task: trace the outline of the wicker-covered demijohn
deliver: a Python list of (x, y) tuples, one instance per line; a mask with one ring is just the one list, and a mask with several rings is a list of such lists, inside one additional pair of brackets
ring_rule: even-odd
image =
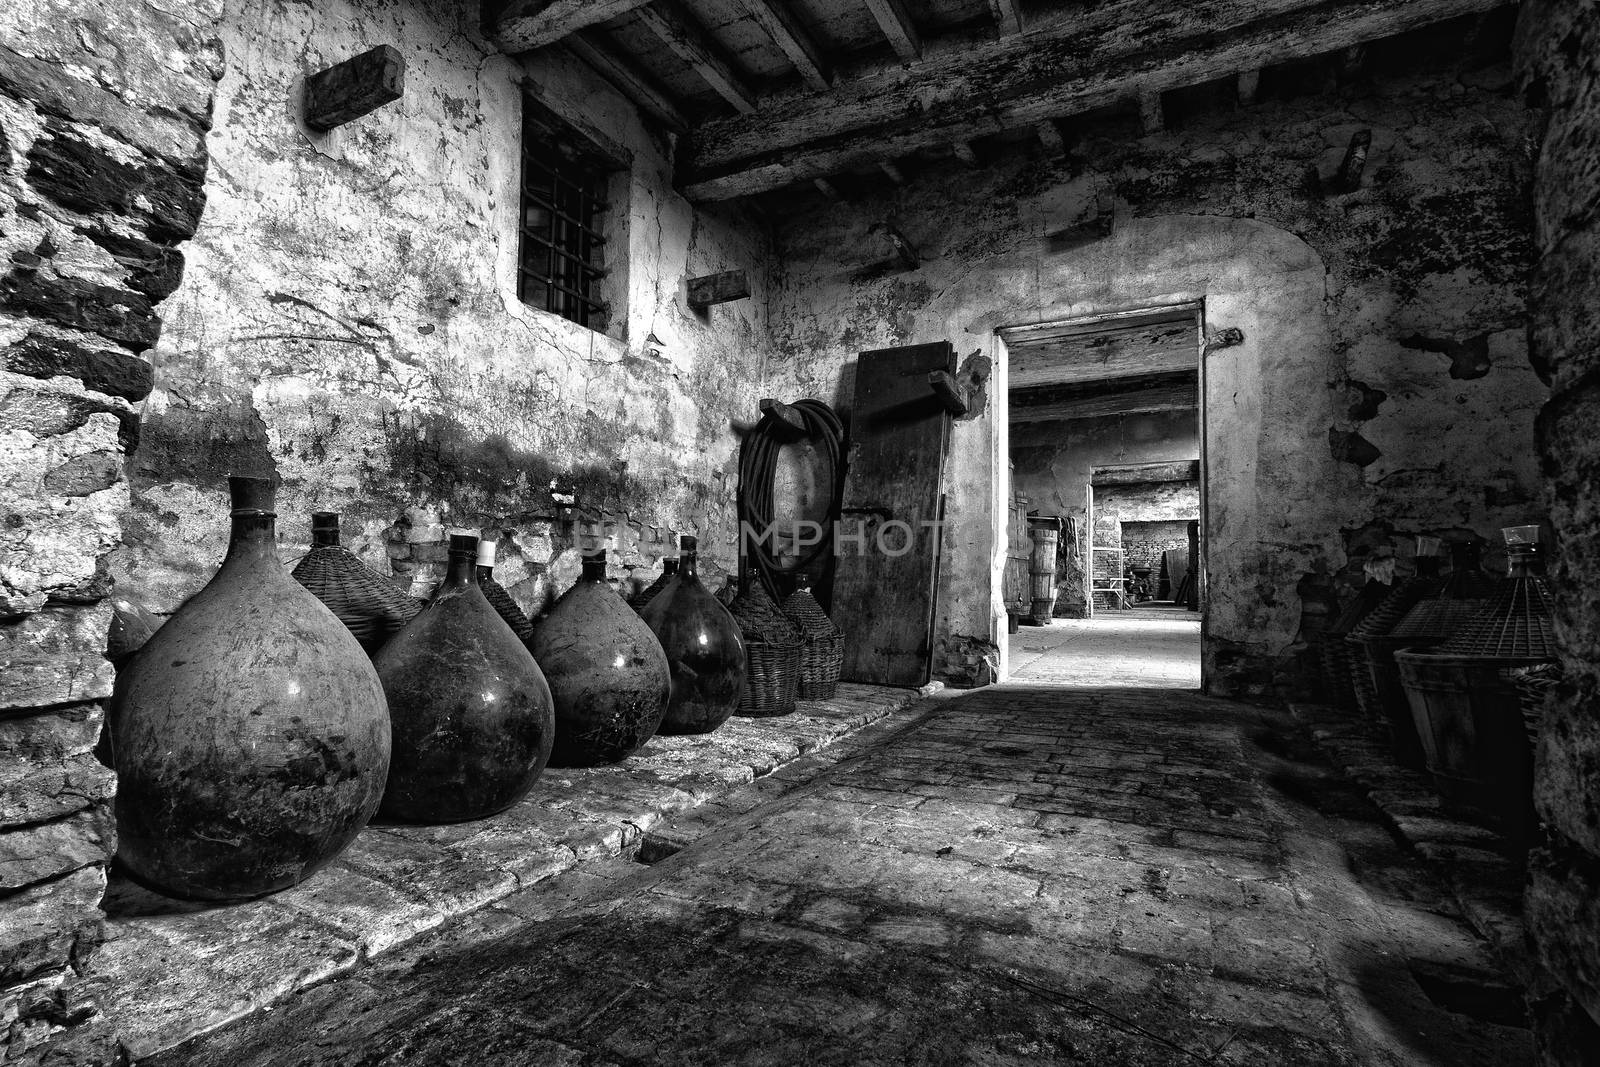
[(678, 558), (664, 558), (662, 572), (652, 583), (635, 593), (628, 601), (629, 606), (639, 612), (664, 589), (678, 569)]
[(792, 713), (796, 708), (803, 641), (800, 628), (784, 614), (766, 591), (758, 577), (751, 575), (728, 607), (741, 629), (746, 643), (747, 679), (745, 690), (735, 714), (748, 717), (772, 717)]
[(1563, 669), (1558, 661), (1527, 666), (1503, 668), (1500, 672), (1501, 677), (1516, 689), (1530, 751), (1535, 750), (1546, 703), (1563, 678)]
[(1354, 665), (1357, 651), (1344, 639), (1392, 590), (1387, 584), (1370, 579), (1355, 598), (1340, 613), (1329, 627), (1314, 638), (1323, 682), (1323, 696), (1328, 703), (1345, 707), (1355, 707), (1358, 702)]
[[(1348, 632), (1344, 640), (1354, 653), (1350, 663), (1353, 687), (1361, 710), (1374, 719), (1383, 720), (1386, 716), (1384, 698), (1374, 678), (1366, 646), (1369, 638), (1386, 637), (1420, 600), (1437, 596), (1441, 586), (1437, 557), (1418, 555), (1416, 574), (1392, 588), (1379, 604)], [(1397, 686), (1394, 693), (1399, 713), (1409, 717), (1403, 693)]]
[(1388, 635), (1421, 600), (1438, 596), (1442, 583), (1439, 573), (1440, 561), (1436, 555), (1437, 538), (1418, 538), (1434, 543), (1424, 551), (1420, 549), (1416, 558), (1416, 573), (1392, 589), (1372, 612), (1359, 622), (1344, 639), (1354, 652), (1351, 662), (1352, 681), (1358, 704), (1365, 715), (1383, 724), (1390, 737), (1391, 750), (1402, 766), (1421, 768), (1423, 756), (1403, 686), (1393, 658), (1395, 648), (1387, 642)]
[(534, 629), (532, 622), (510, 595), (492, 576), (496, 562), (497, 542), (493, 540), (479, 540), (476, 573), (477, 582), (486, 599), (524, 645), (531, 639)]
[(1532, 779), (1537, 718), (1544, 701), (1532, 699), (1505, 669), (1536, 666), (1557, 661), (1551, 605), (1544, 579), (1537, 527), (1512, 527), (1504, 530), (1509, 554), (1509, 577), (1444, 642), (1432, 648), (1404, 650), (1396, 654), (1434, 785), (1451, 801), (1474, 807), (1494, 818), (1515, 841), (1527, 844), (1536, 825), (1532, 802)]
[(339, 514), (317, 511), (312, 517), (312, 547), (293, 569), (292, 577), (313, 594), (340, 619), (370, 656), (422, 609), (422, 605), (339, 543)]
[(781, 603), (782, 611), (799, 626), (802, 637), (798, 692), (800, 699), (829, 699), (835, 696), (843, 658), (843, 633), (825, 613), (810, 591), (808, 576), (799, 575), (796, 589)]

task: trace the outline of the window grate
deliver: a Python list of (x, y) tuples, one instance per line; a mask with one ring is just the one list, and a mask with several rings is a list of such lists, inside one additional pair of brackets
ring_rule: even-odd
[(607, 211), (606, 188), (611, 168), (577, 143), (573, 137), (530, 115), (525, 118), (523, 129), (518, 295), (522, 301), (591, 328), (602, 329), (609, 310), (599, 291), (606, 276), (604, 218)]

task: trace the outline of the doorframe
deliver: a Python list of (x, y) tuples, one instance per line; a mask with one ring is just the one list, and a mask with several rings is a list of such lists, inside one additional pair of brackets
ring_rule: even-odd
[[(993, 327), (995, 379), (1000, 388), (995, 390), (993, 407), (996, 424), (997, 464), (991, 484), (1012, 489), (1006, 465), (1010, 460), (1010, 339), (1048, 337), (1051, 331), (1081, 330), (1086, 327), (1111, 326), (1147, 317), (1193, 312), (1196, 330), (1197, 386), (1197, 427), (1200, 515), (1196, 567), (1196, 578), (1200, 608), (1201, 650), (1201, 691), (1211, 690), (1210, 665), (1206, 653), (1210, 645), (1210, 603), (1208, 583), (1211, 517), (1209, 503), (1208, 421), (1207, 385), (1206, 298), (1202, 295), (1173, 295), (1148, 302), (1126, 303), (1101, 310), (1043, 320), (1007, 323)], [(1009, 498), (999, 502), (996, 551), (1003, 557), (1008, 536)], [(1009, 662), (1002, 645), (1001, 678), (1009, 674)], [(1092, 545), (1092, 525), (1084, 532)], [(1092, 488), (1086, 488), (1086, 494), (1092, 499)], [(1092, 510), (1085, 519), (1092, 522)], [(1092, 577), (1085, 583), (1092, 588)]]

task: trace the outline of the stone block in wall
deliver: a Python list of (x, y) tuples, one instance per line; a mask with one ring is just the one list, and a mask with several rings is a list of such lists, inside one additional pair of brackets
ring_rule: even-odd
[(47, 494), (54, 496), (82, 497), (110, 487), (122, 477), (122, 457), (114, 452), (102, 450), (85, 454), (66, 461), (48, 470), (43, 477), (43, 487)]
[(28, 150), (26, 180), (32, 190), (59, 205), (89, 215), (107, 214), (119, 217), (128, 226), (156, 241), (172, 246), (194, 234), (205, 200), (203, 189), (195, 177), (162, 159), (143, 153), (89, 126), (50, 117)]
[[(132, 105), (107, 88), (69, 73), (65, 65), (22, 54), (0, 43), (0, 95), (30, 102), (43, 113), (65, 117), (102, 129), (119, 140), (150, 155), (171, 160), (188, 171), (202, 167), (205, 154), (204, 131), (182, 108), (158, 112)], [(158, 50), (150, 49), (152, 60)], [(124, 62), (124, 75), (129, 66)]]
[(0, 393), (0, 429), (25, 431), (36, 437), (51, 437), (70, 433), (84, 426), (94, 415), (105, 413), (119, 420), (126, 414), (122, 409), (94, 397), (43, 386), (15, 385)]
[(1554, 849), (1537, 849), (1529, 857), (1529, 878), (1525, 895), (1525, 921), (1543, 963), (1591, 1017), (1600, 1021), (1600, 859), (1572, 848), (1559, 846)]
[[(81, 1025), (98, 1016), (97, 983), (82, 979), (70, 971), (58, 971), (0, 992), (0, 1063), (97, 1067), (116, 1063), (114, 1035), (108, 1022), (88, 1028)], [(70, 1042), (58, 1040), (64, 1027), (80, 1028), (81, 1038)], [(38, 1050), (50, 1041), (49, 1057), (42, 1057)], [(36, 1056), (24, 1058), (32, 1051)]]
[(0, 349), (0, 369), (38, 379), (47, 379), (63, 376), (77, 379), (86, 389), (131, 401), (141, 401), (150, 393), (153, 383), (153, 369), (147, 361), (122, 349), (109, 347), (100, 339), (64, 331), (51, 331), (41, 328)]
[(1563, 692), (1547, 704), (1540, 728), (1534, 799), (1542, 820), (1559, 834), (1600, 858), (1600, 702), (1586, 686), (1577, 696)]
[(1592, 429), (1600, 423), (1600, 382), (1593, 382), (1552, 398), (1541, 411), (1536, 424), (1536, 434), (1550, 488), (1551, 518), (1559, 541), (1553, 585), (1555, 591), (1558, 635), (1569, 666), (1600, 665), (1600, 586), (1591, 579), (1600, 572), (1600, 523), (1591, 487), (1600, 483), (1600, 443)]
[(0, 832), (0, 894), (9, 893), (53, 879), (87, 866), (106, 863), (115, 849), (115, 826), (108, 806), (96, 806), (58, 820)]
[(110, 696), (114, 671), (103, 655), (112, 615), (110, 606), (51, 606), (0, 627), (0, 713), (13, 709), (31, 709), (103, 699)]
[[(1578, 381), (1582, 375), (1600, 366), (1600, 309), (1594, 301), (1562, 299), (1561, 294), (1575, 292), (1593, 292), (1600, 288), (1600, 229), (1592, 224), (1588, 228), (1571, 232), (1566, 239), (1543, 254), (1534, 268), (1531, 284), (1533, 300), (1530, 340), (1536, 368), (1549, 375), (1553, 388), (1559, 391)], [(1556, 366), (1540, 367), (1538, 361), (1560, 353)]]
[(101, 939), (103, 916), (98, 907), (107, 882), (103, 866), (87, 866), (57, 879), (30, 887), (6, 898), (6, 907), (0, 910), (0, 986), (11, 985), (73, 962), (83, 963), (82, 955)]
[[(1551, 114), (1547, 120), (1543, 150), (1547, 165), (1537, 173), (1535, 193), (1542, 210), (1536, 236), (1539, 252), (1546, 255), (1563, 242), (1570, 230), (1595, 222), (1595, 205), (1600, 202), (1600, 128), (1593, 113), (1580, 108)], [(1596, 75), (1592, 60), (1583, 62), (1585, 76), (1591, 80), (1588, 91), (1600, 96), (1600, 87), (1592, 83)], [(1592, 29), (1588, 47), (1600, 48), (1600, 21)]]
[(0, 279), (0, 308), (15, 316), (36, 318), (59, 326), (85, 330), (138, 351), (153, 347), (159, 337), (160, 323), (148, 298), (140, 293), (69, 277), (48, 277), (30, 272), (13, 272)]
[(105, 713), (96, 703), (0, 719), (0, 828), (57, 819), (110, 800), (114, 792), (114, 774), (93, 755), (102, 727)]
[(121, 479), (119, 456), (119, 422), (111, 402), (57, 386), (34, 387), (33, 380), (0, 373), (0, 473), (0, 514), (5, 524), (0, 533), (0, 616), (13, 616), (36, 610), (50, 597), (90, 599), (105, 595), (98, 559), (121, 539), (118, 514), (127, 501), (125, 492), (104, 492)]

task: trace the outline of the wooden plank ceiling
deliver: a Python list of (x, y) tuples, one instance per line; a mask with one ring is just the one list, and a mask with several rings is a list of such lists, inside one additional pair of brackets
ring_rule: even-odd
[(1003, 329), (1008, 370), (1010, 422), (1014, 424), (1048, 422), (1175, 410), (1194, 410), (1198, 402), (1198, 375), (1201, 338), (1197, 306), (1189, 305), (1124, 312), (1076, 322), (1052, 323)]
[(1059, 121), (1113, 107), (1128, 110), (1151, 132), (1163, 123), (1162, 93), (1225, 79), (1238, 79), (1240, 102), (1250, 103), (1263, 68), (1345, 50), (1449, 20), (1505, 8), (1505, 0), (1197, 0), (1182, 4), (1152, 0), (484, 0), (484, 29), (503, 51), (518, 54), (541, 48), (569, 48), (666, 128), (685, 136), (677, 182), (688, 198), (699, 201), (744, 197), (851, 173), (903, 180), (911, 161), (946, 157), (974, 166), (982, 159), (973, 142), (1025, 132), (1055, 155), (1065, 151)]

